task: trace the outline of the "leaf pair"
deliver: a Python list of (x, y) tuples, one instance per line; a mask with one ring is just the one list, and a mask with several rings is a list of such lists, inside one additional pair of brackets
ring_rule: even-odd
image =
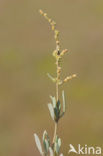
[(57, 154), (59, 154), (60, 149), (61, 145), (61, 140), (60, 137), (59, 139), (57, 135), (56, 138), (54, 145), (54, 152)]
[(58, 122), (58, 121), (60, 118), (61, 117), (64, 115), (65, 111), (65, 102), (64, 91), (62, 91), (63, 107), (63, 111), (61, 114), (61, 104), (59, 100), (57, 101), (56, 102), (56, 98), (51, 96), (50, 97), (52, 101), (52, 105), (50, 102), (48, 105), (48, 106), (50, 113), (51, 116), (54, 121)]
[(57, 122), (59, 120), (61, 108), (61, 105), (59, 100), (57, 101), (56, 102), (56, 98), (51, 96), (50, 97), (52, 101), (52, 105), (50, 102), (48, 105), (48, 109), (49, 107), (50, 114), (53, 120)]
[(47, 154), (49, 150), (50, 145), (50, 141), (47, 131), (46, 133), (46, 129), (43, 134), (43, 142), (45, 154)]
[(50, 141), (47, 131), (46, 133), (46, 129), (43, 134), (43, 139), (44, 153), (43, 151), (41, 143), (39, 138), (36, 133), (35, 135), (34, 133), (35, 142), (38, 149), (41, 155), (43, 156), (48, 154), (49, 151), (50, 155), (51, 156), (53, 156), (53, 151), (50, 146)]

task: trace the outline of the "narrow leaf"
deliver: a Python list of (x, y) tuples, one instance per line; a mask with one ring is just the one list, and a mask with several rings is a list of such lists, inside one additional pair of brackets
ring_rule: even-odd
[(61, 139), (59, 137), (58, 142), (59, 147), (61, 147)]
[(47, 139), (47, 140), (50, 146), (50, 139), (46, 130), (45, 130), (43, 134), (43, 140)]
[(55, 120), (58, 121), (60, 116), (60, 112), (57, 107), (54, 108)]
[(51, 96), (50, 97), (51, 99), (53, 104), (53, 108), (57, 107), (56, 106), (56, 98)]
[(65, 116), (64, 115), (64, 112), (62, 112), (60, 116), (61, 117)]
[(47, 75), (53, 82), (56, 82), (56, 79), (52, 77), (48, 72)]
[(34, 138), (35, 138), (36, 145), (41, 155), (43, 155), (42, 147), (40, 141), (39, 136), (38, 138), (37, 134), (34, 134)]
[(50, 113), (51, 116), (54, 121), (54, 111), (53, 107), (51, 103), (49, 103), (48, 106)]
[(54, 156), (53, 153), (53, 151), (51, 147), (49, 147), (50, 156)]
[(46, 155), (47, 154), (49, 149), (49, 144), (46, 138), (43, 142), (45, 151)]
[(50, 144), (50, 140), (47, 132), (46, 129), (43, 134), (43, 142), (45, 153), (46, 155), (48, 153)]
[(58, 155), (60, 148), (58, 144), (59, 143), (55, 143), (55, 150)]

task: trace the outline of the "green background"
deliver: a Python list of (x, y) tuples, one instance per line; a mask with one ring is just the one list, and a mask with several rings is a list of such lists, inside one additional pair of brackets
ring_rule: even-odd
[(33, 136), (35, 132), (42, 138), (42, 132), (46, 129), (52, 139), (54, 129), (54, 125), (48, 111), (47, 104), (50, 100), (49, 95), (55, 95), (55, 85), (50, 81), (46, 75), (48, 72), (55, 76), (55, 61), (52, 56), (52, 52), (55, 48), (55, 43), (53, 38), (53, 34), (46, 20), (45, 20), (39, 15), (38, 10), (42, 9), (57, 22), (57, 26), (60, 31), (61, 48), (66, 48), (70, 49), (70, 53), (65, 56), (62, 61), (63, 68), (62, 77), (64, 78), (68, 75), (76, 73), (77, 77), (65, 85), (60, 89), (60, 95), (63, 88), (65, 91), (67, 110), (65, 116), (59, 123), (58, 133), (62, 140), (62, 147), (61, 151), (67, 156), (67, 151), (68, 153), (70, 143), (77, 147), (77, 144), (92, 146), (103, 146), (103, 1), (101, 0), (34, 0), (1, 0), (0, 3), (0, 156), (40, 156), (35, 144)]

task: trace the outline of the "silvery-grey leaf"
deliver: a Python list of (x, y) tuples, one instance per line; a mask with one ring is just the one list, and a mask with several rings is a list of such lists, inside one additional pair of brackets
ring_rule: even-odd
[(49, 103), (48, 106), (52, 119), (54, 120), (54, 111), (53, 107), (51, 103)]
[(45, 151), (46, 155), (47, 154), (49, 150), (49, 144), (46, 138), (43, 142)]
[(61, 152), (60, 156), (64, 156)]
[(36, 145), (41, 155), (43, 155), (42, 147), (40, 141), (39, 136), (38, 138), (37, 134), (34, 134), (34, 138), (35, 138)]
[(61, 139), (59, 137), (58, 142), (59, 147), (61, 147)]
[(59, 143), (55, 143), (55, 150), (58, 155), (60, 148), (58, 144)]
[(53, 151), (51, 147), (49, 147), (50, 156), (54, 156)]
[(47, 134), (46, 129), (43, 134), (43, 139), (44, 141), (45, 137)]
[(57, 107), (56, 106), (56, 98), (51, 96), (50, 97), (51, 99), (53, 104), (53, 108)]

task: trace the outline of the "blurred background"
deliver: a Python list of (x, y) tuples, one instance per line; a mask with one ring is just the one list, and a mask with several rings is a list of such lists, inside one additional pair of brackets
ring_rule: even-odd
[(63, 70), (62, 75), (62, 79), (68, 75), (76, 73), (78, 76), (62, 87), (60, 90), (64, 89), (67, 103), (67, 111), (64, 118), (59, 123), (58, 133), (62, 140), (62, 147), (61, 151), (67, 156), (67, 151), (68, 153), (70, 143), (77, 147), (77, 144), (92, 146), (103, 146), (103, 71), (103, 1), (93, 0), (55, 0), (17, 0), (0, 0), (0, 156), (40, 156), (40, 155), (36, 147), (33, 135), (36, 132), (42, 139), (42, 133), (46, 128), (52, 140), (54, 125), (48, 111), (47, 104), (50, 100), (49, 95), (55, 95), (55, 86), (48, 78), (46, 74), (48, 72), (55, 76), (55, 61), (52, 56), (52, 52), (55, 48), (55, 43), (53, 38), (53, 34), (46, 20), (38, 14), (38, 10), (41, 9), (48, 13), (49, 17), (52, 17), (57, 23), (57, 27), (60, 31), (61, 48), (68, 48), (71, 52), (66, 55), (62, 61)]

